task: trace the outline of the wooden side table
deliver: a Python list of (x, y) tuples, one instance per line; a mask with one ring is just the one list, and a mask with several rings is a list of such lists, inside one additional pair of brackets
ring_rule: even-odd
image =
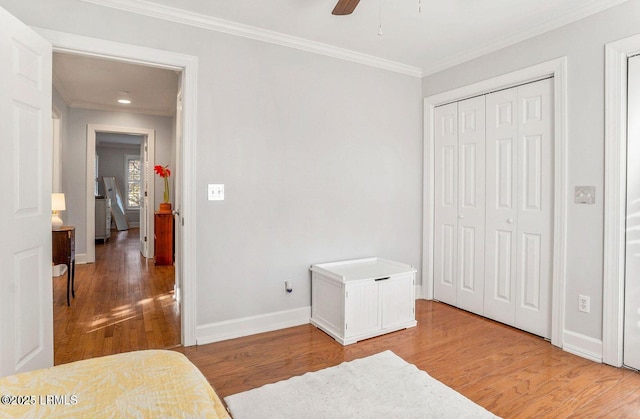
[(156, 211), (154, 224), (155, 228), (155, 265), (173, 265), (173, 216), (172, 212)]
[(70, 307), (70, 301), (69, 292), (70, 288), (74, 299), (75, 297), (74, 283), (75, 269), (75, 226), (62, 226), (52, 231), (52, 260), (54, 265), (63, 264), (67, 266), (67, 303)]

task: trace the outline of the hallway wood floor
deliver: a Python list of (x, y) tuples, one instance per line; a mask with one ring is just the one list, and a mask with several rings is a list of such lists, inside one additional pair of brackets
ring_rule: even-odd
[(355, 359), (371, 355), (388, 349), (502, 418), (640, 418), (640, 373), (596, 363), (571, 354), (553, 346), (543, 339), (437, 302), (418, 300), (416, 306), (417, 327), (366, 340), (344, 347), (314, 326), (305, 325), (206, 345), (175, 349), (185, 354), (203, 373), (222, 398), (226, 396)]
[(53, 278), (54, 354), (54, 364), (59, 365), (73, 361), (135, 350), (172, 348), (180, 344), (180, 322), (178, 305), (173, 298), (174, 266), (155, 266), (153, 259), (147, 260), (141, 256), (139, 249), (139, 228), (123, 231), (112, 231), (111, 240), (105, 244), (96, 244), (96, 264), (76, 265), (75, 284), (76, 298), (71, 300), (71, 307), (66, 304), (66, 274)]

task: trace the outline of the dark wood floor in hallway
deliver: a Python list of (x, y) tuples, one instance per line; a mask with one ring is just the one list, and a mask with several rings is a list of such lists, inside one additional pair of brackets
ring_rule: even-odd
[(173, 298), (174, 266), (155, 266), (153, 259), (146, 259), (141, 255), (139, 247), (139, 228), (126, 231), (114, 231), (106, 244), (96, 244), (96, 263), (76, 266), (75, 288), (76, 297), (68, 308), (66, 301), (66, 275), (53, 278), (54, 352), (54, 364), (58, 365), (78, 360), (136, 350), (172, 348), (180, 344), (180, 326), (178, 305)]

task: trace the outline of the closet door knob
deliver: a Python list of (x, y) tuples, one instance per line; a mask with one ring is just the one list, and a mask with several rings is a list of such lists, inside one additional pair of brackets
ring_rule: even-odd
[(505, 221), (509, 224), (513, 224), (514, 220), (511, 218), (509, 218)]

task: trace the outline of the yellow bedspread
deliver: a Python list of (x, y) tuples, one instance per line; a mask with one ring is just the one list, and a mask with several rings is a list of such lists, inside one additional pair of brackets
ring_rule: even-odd
[(0, 378), (0, 418), (26, 417), (31, 418), (48, 418), (52, 417), (121, 418), (127, 417), (152, 418), (229, 418), (222, 402), (199, 370), (183, 355), (177, 352), (161, 350), (148, 350), (108, 356), (61, 365), (54, 367)]

